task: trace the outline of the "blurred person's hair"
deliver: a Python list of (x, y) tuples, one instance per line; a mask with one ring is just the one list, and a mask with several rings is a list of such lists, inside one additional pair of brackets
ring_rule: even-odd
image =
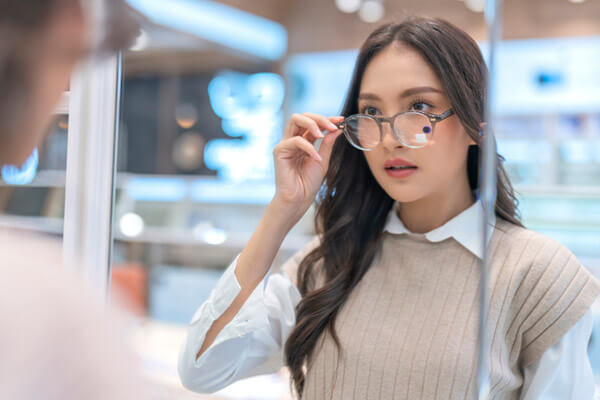
[[(336, 316), (368, 269), (381, 247), (385, 223), (394, 201), (377, 182), (371, 172), (363, 154), (340, 136), (335, 142), (322, 189), (316, 199), (315, 228), (320, 238), (320, 244), (305, 256), (298, 266), (296, 280), (302, 299), (296, 307), (297, 321), (284, 346), (285, 359), (290, 371), (290, 382), (301, 398), (305, 380), (304, 363), (310, 361), (320, 336), (327, 329), (333, 338), (339, 355), (343, 350), (335, 330)], [(363, 75), (370, 61), (389, 46), (398, 43), (405, 45), (416, 51), (427, 61), (438, 77), (453, 109), (467, 133), (478, 144), (469, 146), (467, 158), (467, 177), (471, 191), (479, 188), (480, 156), (479, 146), (484, 138), (479, 135), (480, 125), (484, 120), (487, 83), (487, 68), (477, 43), (465, 32), (451, 23), (439, 18), (408, 17), (403, 22), (383, 25), (370, 34), (360, 49), (342, 113), (346, 117), (358, 112), (358, 97)], [(518, 201), (502, 164), (505, 159), (497, 153), (497, 193), (495, 215), (518, 226), (523, 226), (518, 210)], [(316, 289), (317, 275), (324, 276), (324, 284)]]
[[(3, 143), (4, 136), (18, 131), (16, 124), (23, 112), (27, 112), (27, 106), (31, 92), (32, 79), (29, 68), (32, 63), (41, 62), (36, 59), (35, 47), (44, 31), (57, 12), (72, 7), (72, 10), (83, 12), (81, 0), (0, 0), (0, 144)], [(139, 30), (133, 11), (123, 0), (105, 0), (102, 32), (102, 37), (97, 38), (95, 47), (85, 48), (80, 55), (82, 57), (92, 52), (96, 55), (109, 54), (130, 47), (134, 42)]]

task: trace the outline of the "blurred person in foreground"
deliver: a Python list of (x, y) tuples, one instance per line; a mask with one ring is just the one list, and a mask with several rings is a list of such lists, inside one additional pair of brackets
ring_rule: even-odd
[[(81, 278), (61, 269), (60, 241), (37, 234), (2, 228), (0, 232), (0, 247), (2, 258), (0, 265), (0, 316), (2, 323), (0, 334), (0, 399), (140, 399), (136, 359), (126, 342), (123, 316), (105, 308), (101, 300), (94, 297)], [(122, 0), (106, 0), (104, 30), (109, 33), (100, 40), (92, 40), (92, 22), (78, 0), (0, 0), (0, 164), (22, 165), (35, 147), (42, 142), (61, 94), (65, 89), (76, 65), (87, 55), (109, 54), (127, 46), (135, 39), (137, 29)]]

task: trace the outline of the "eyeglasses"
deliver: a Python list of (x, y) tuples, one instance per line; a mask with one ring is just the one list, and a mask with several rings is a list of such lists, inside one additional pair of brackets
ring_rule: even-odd
[(439, 122), (447, 118), (453, 114), (452, 108), (441, 114), (433, 114), (420, 111), (407, 111), (401, 112), (389, 118), (364, 114), (355, 114), (348, 117), (341, 122), (337, 124), (338, 129), (343, 129), (344, 134), (352, 146), (364, 151), (369, 151), (374, 149), (382, 140), (383, 135), (382, 124), (385, 122), (389, 123), (396, 138), (405, 146), (411, 148), (420, 148), (425, 146), (433, 137), (434, 126)]

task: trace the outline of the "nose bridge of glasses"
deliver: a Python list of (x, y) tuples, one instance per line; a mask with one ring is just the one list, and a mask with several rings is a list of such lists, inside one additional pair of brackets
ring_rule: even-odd
[(382, 118), (378, 120), (379, 125), (381, 133), (381, 141), (384, 142), (387, 136), (386, 133), (389, 133), (394, 142), (399, 142), (404, 145), (405, 144), (401, 133), (396, 130), (394, 126), (394, 122), (395, 118), (391, 117), (392, 118)]

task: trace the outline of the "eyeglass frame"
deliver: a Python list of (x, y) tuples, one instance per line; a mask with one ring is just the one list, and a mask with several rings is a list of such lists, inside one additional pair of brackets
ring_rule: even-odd
[[(363, 151), (370, 151), (374, 149), (382, 142), (383, 134), (382, 123), (387, 122), (389, 123), (392, 132), (398, 141), (408, 148), (421, 148), (425, 146), (425, 144), (418, 146), (409, 145), (404, 142), (394, 128), (394, 123), (396, 118), (401, 115), (410, 113), (414, 113), (423, 115), (429, 119), (431, 126), (431, 137), (433, 137), (435, 126), (438, 123), (454, 114), (454, 112), (451, 108), (440, 114), (427, 113), (427, 112), (415, 110), (402, 111), (390, 117), (376, 116), (359, 113), (350, 115), (336, 125), (338, 129), (342, 129), (346, 137), (351, 145), (356, 148)], [(351, 118), (356, 116), (372, 118), (378, 125), (380, 136), (379, 140), (376, 146), (372, 148), (363, 148), (354, 144), (349, 134), (346, 129), (346, 119)]]

